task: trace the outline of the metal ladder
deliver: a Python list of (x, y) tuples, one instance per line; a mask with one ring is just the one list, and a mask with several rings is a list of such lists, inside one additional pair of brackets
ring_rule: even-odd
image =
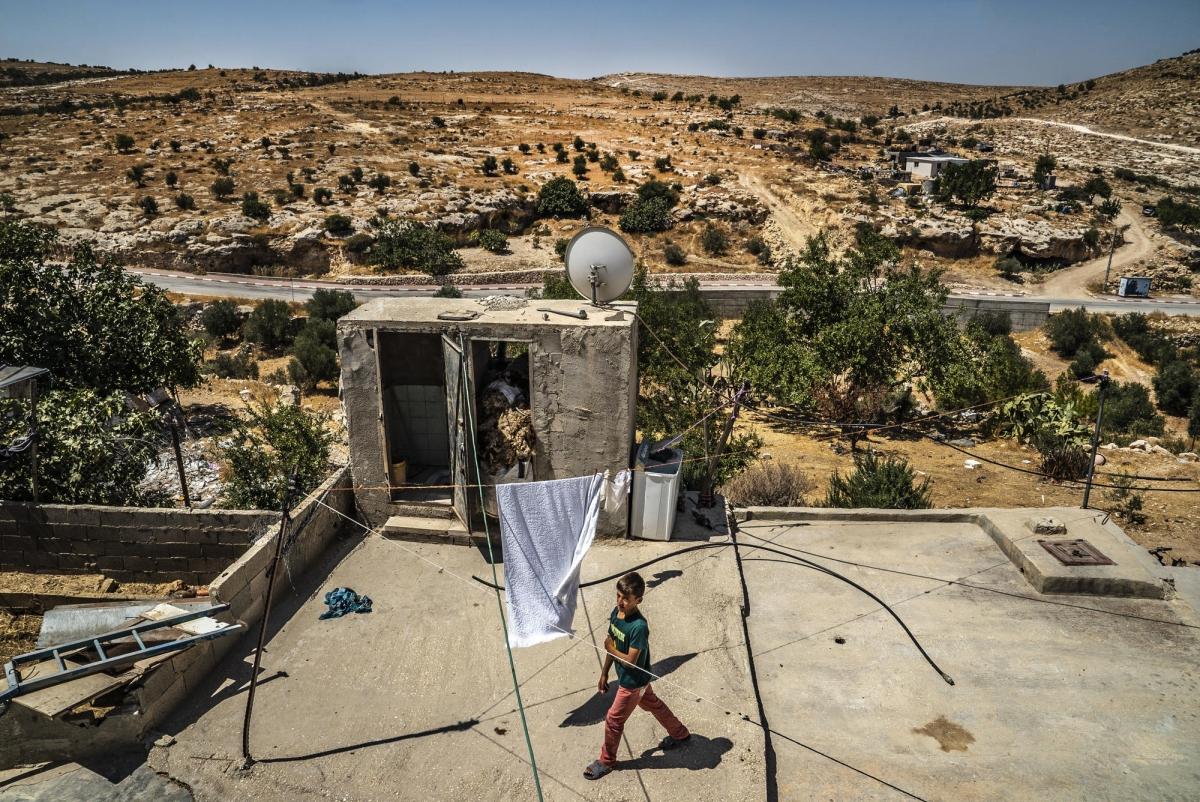
[[(147, 646), (141, 636), (146, 632), (174, 626), (227, 610), (230, 605), (223, 603), (156, 621), (149, 621), (105, 634), (66, 643), (15, 656), (5, 666), (7, 688), (0, 693), (0, 704), (4, 704), (16, 696), (160, 654), (185, 648), (199, 641), (215, 639), (242, 629), (244, 625), (236, 623), (205, 633)], [(57, 663), (58, 672), (25, 680), (19, 679), (19, 666), (39, 663), (50, 659)], [(110, 657), (103, 646), (107, 643), (131, 636), (138, 649), (119, 655)], [(66, 654), (91, 647), (95, 651), (99, 659), (69, 668), (65, 662)]]

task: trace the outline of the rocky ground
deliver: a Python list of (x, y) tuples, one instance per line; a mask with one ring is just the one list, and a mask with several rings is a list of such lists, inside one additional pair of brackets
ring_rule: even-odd
[[(132, 74), (111, 73), (48, 84), (0, 87), (0, 195), (12, 213), (55, 225), (66, 242), (85, 240), (128, 264), (176, 269), (294, 275), (366, 276), (376, 274), (363, 255), (377, 217), (409, 218), (436, 225), (460, 244), (466, 272), (502, 275), (557, 266), (554, 242), (577, 231), (580, 222), (536, 218), (536, 190), (552, 177), (571, 174), (575, 136), (615, 158), (619, 173), (591, 160), (581, 184), (591, 197), (594, 223), (615, 225), (637, 185), (652, 178), (676, 184), (682, 193), (671, 232), (629, 238), (651, 270), (722, 272), (761, 270), (760, 258), (745, 247), (757, 238), (772, 246), (768, 269), (820, 229), (842, 238), (860, 220), (882, 227), (915, 252), (942, 266), (977, 259), (973, 271), (994, 280), (993, 257), (1016, 251), (1028, 262), (1055, 266), (1095, 258), (1107, 242), (1086, 235), (1103, 224), (1089, 211), (1061, 213), (1052, 195), (1032, 188), (1028, 179), (1037, 153), (1059, 155), (1059, 186), (1080, 185), (1098, 167), (1128, 204), (1153, 203), (1165, 190), (1112, 179), (1119, 166), (1183, 188), (1200, 172), (1200, 154), (1099, 137), (1032, 121), (974, 121), (942, 115), (951, 104), (979, 102), (999, 89), (890, 79), (840, 78), (713, 79), (694, 76), (623, 74), (582, 81), (519, 73), (468, 73), (326, 76), (270, 70), (213, 68)], [(971, 135), (992, 144), (1004, 178), (981, 223), (922, 195), (916, 186), (898, 187), (882, 151), (900, 133), (970, 156), (956, 141)], [(1172, 288), (1186, 292), (1195, 249), (1172, 240), (1155, 253), (1153, 267), (1178, 274)], [(817, 127), (846, 141), (828, 163), (807, 155), (806, 135)], [(473, 245), (473, 236), (490, 227), (509, 232), (510, 251), (495, 255)], [(848, 135), (818, 111), (856, 120), (866, 114), (882, 117), (875, 127)], [(1153, 93), (1159, 70), (1120, 78), (1124, 92)], [(706, 253), (699, 236), (712, 223), (730, 240), (724, 252)], [(243, 193), (254, 192), (272, 208), (259, 220), (242, 214)], [(329, 234), (324, 221), (331, 213), (349, 217), (355, 236)], [(1184, 109), (1196, 92), (1173, 82), (1164, 90)], [(666, 265), (668, 240), (687, 253), (687, 265)], [(219, 199), (211, 188), (219, 177), (233, 180), (233, 191)], [(1094, 104), (1118, 79), (1101, 78), (1089, 96)], [(800, 116), (789, 122), (771, 114), (772, 109), (794, 109)], [(486, 176), (481, 165), (491, 155), (502, 165)], [(316, 203), (317, 188), (333, 192), (328, 202)], [(568, 162), (556, 160), (554, 144), (565, 146)], [(177, 206), (179, 194), (190, 196), (194, 209)], [(143, 210), (146, 197), (157, 203), (157, 213)], [(904, 116), (886, 117), (893, 104)], [(1070, 104), (1054, 104), (1061, 117)]]

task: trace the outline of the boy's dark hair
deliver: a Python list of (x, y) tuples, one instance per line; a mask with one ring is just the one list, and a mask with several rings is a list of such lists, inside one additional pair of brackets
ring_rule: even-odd
[(620, 578), (617, 582), (617, 590), (624, 596), (643, 597), (645, 589), (645, 581), (637, 572), (630, 572)]

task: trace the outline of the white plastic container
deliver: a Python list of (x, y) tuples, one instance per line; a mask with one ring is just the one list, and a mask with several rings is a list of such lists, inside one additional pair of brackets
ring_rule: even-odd
[(684, 451), (673, 448), (665, 463), (648, 457), (648, 444), (642, 444), (638, 449), (637, 468), (633, 474), (631, 493), (631, 516), (630, 537), (666, 541), (671, 539), (677, 511), (676, 507), (681, 475), (680, 469)]

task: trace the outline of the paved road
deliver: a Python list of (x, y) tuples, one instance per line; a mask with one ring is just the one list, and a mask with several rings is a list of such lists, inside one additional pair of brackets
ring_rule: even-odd
[[(187, 295), (231, 297), (254, 300), (275, 299), (301, 302), (309, 298), (314, 290), (321, 288), (351, 290), (360, 301), (383, 297), (419, 297), (432, 295), (436, 287), (349, 285), (326, 281), (280, 279), (228, 274), (190, 274), (158, 270), (136, 270), (139, 275), (169, 291)], [(1127, 299), (1110, 296), (1082, 299), (1071, 297), (1038, 297), (982, 292), (951, 293), (951, 298), (976, 299), (982, 297), (994, 297), (1020, 303), (1041, 304), (1050, 303), (1052, 312), (1083, 306), (1093, 312), (1159, 311), (1173, 315), (1200, 316), (1200, 302), (1177, 299)], [(499, 294), (523, 294), (532, 284), (507, 284), (503, 285), (465, 285), (461, 287), (465, 297), (480, 297)], [(702, 281), (702, 288), (714, 290), (759, 292), (772, 286), (761, 282), (730, 281)]]

